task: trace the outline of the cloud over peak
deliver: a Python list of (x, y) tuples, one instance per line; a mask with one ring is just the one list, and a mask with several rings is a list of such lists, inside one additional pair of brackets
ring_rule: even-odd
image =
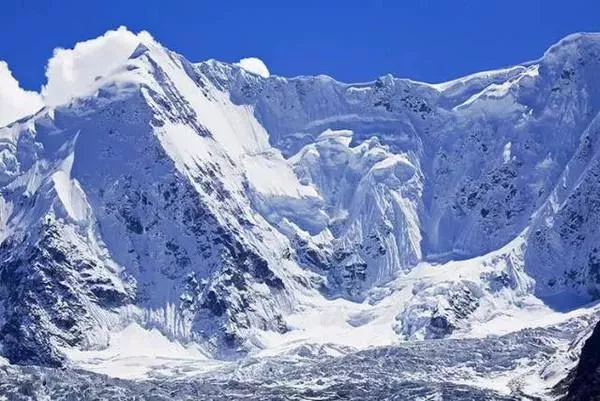
[[(160, 46), (147, 31), (134, 33), (122, 26), (117, 29), (108, 31), (99, 37), (76, 43), (71, 49), (56, 48), (46, 67), (46, 74), (47, 82), (41, 89), (40, 93), (22, 89), (5, 62), (0, 61), (0, 127), (34, 112), (45, 106), (54, 107), (69, 103), (72, 99), (92, 95), (101, 83), (99, 79), (108, 76), (126, 63), (139, 44), (143, 44), (150, 47)], [(255, 57), (242, 58), (237, 65), (249, 72), (266, 78), (270, 76), (270, 72), (263, 61)]]
[(19, 82), (15, 79), (6, 62), (0, 60), (0, 126), (4, 126), (14, 121), (26, 116), (34, 113), (44, 106), (39, 94), (35, 92), (25, 90), (20, 87)]
[(43, 87), (41, 92), (45, 103), (50, 106), (55, 106), (67, 103), (73, 98), (87, 95), (95, 89), (94, 83), (100, 77), (105, 76), (123, 64), (140, 43), (154, 43), (152, 36), (145, 31), (135, 34), (122, 25), (116, 30), (110, 30), (97, 38), (77, 43), (72, 49), (66, 49), (58, 48), (54, 50), (53, 56), (48, 62), (46, 70), (47, 84)]
[(238, 65), (245, 70), (250, 72), (261, 76), (267, 78), (271, 75), (265, 63), (261, 59), (254, 57), (250, 57), (248, 58), (244, 58), (239, 61)]

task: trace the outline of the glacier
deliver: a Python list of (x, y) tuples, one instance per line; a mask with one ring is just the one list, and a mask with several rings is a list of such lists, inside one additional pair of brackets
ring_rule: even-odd
[(445, 83), (431, 84), (385, 75), (371, 82), (346, 84), (327, 76), (280, 77), (271, 73), (261, 60), (250, 58), (233, 64), (212, 60), (194, 63), (160, 45), (147, 31), (135, 34), (122, 27), (69, 49), (57, 50), (47, 67), (48, 82), (24, 110), (0, 92), (0, 107), (12, 112), (0, 132), (0, 379), (0, 394), (17, 400), (27, 388), (33, 398), (65, 399), (88, 385), (91, 398), (128, 399), (153, 387), (158, 400), (175, 391), (180, 399), (263, 397), (292, 394), (298, 399), (383, 399), (397, 396), (414, 399), (552, 399), (558, 397), (596, 323), (600, 293), (599, 219), (600, 33), (571, 34), (546, 51), (541, 58), (513, 67), (474, 74)]

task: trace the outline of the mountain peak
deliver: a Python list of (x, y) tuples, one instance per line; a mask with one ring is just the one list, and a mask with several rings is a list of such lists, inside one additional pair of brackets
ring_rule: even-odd
[[(597, 43), (595, 34), (569, 37), (535, 63), (475, 74), (439, 86), (386, 76), (364, 84), (344, 84), (326, 76), (286, 78), (268, 75), (268, 69), (210, 61), (194, 64), (161, 46), (149, 35), (120, 28), (66, 50), (57, 50), (49, 65), (43, 95), (49, 106), (44, 112), (0, 130), (0, 342), (11, 362), (60, 364), (74, 352), (89, 356), (90, 349), (110, 349), (120, 334), (137, 336), (151, 328), (164, 341), (189, 343), (211, 358), (230, 359), (254, 352), (274, 352), (311, 343), (359, 348), (376, 345), (396, 346), (401, 340), (481, 337), (524, 329), (537, 314), (555, 322), (565, 318), (564, 312), (600, 296), (600, 216), (598, 180), (600, 173), (600, 92), (597, 77), (598, 61), (585, 43)], [(567, 54), (569, 63), (556, 63), (556, 54)]]
[(52, 57), (48, 62), (46, 70), (47, 83), (42, 87), (41, 94), (46, 105), (53, 107), (69, 103), (72, 99), (92, 94), (98, 89), (98, 82), (109, 75), (114, 71), (123, 66), (140, 44), (149, 47), (161, 47), (146, 30), (135, 34), (122, 25), (118, 29), (108, 31), (99, 37), (78, 43), (71, 49), (56, 49)]
[(593, 53), (597, 58), (600, 53), (600, 33), (586, 32), (580, 32), (571, 34), (563, 38), (546, 50), (546, 51), (541, 59), (547, 62), (554, 62), (559, 63), (568, 58), (585, 58), (589, 53)]

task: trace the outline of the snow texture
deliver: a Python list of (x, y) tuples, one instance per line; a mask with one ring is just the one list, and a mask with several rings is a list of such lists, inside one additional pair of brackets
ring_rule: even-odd
[[(34, 115), (8, 124), (35, 111), (42, 103), (20, 101), (24, 96), (39, 101), (40, 95), (23, 93), (6, 68), (0, 79), (9, 79), (11, 110), (0, 129), (0, 312), (1, 375), (10, 376), (13, 390), (29, 386), (37, 395), (57, 399), (86, 384), (102, 397), (126, 399), (149, 390), (138, 382), (158, 375), (170, 379), (154, 387), (158, 398), (177, 389), (182, 400), (200, 392), (208, 397), (250, 394), (256, 398), (294, 393), (301, 397), (379, 399), (394, 392), (414, 399), (513, 399), (525, 395), (546, 398), (566, 374), (599, 312), (592, 302), (600, 297), (600, 224), (598, 136), (600, 132), (600, 34), (574, 34), (562, 40), (534, 62), (433, 85), (385, 75), (370, 83), (344, 84), (326, 76), (287, 78), (271, 75), (259, 59), (245, 59), (234, 65), (211, 60), (195, 64), (163, 47), (147, 33), (133, 34), (123, 27), (68, 49), (57, 49), (47, 68), (48, 81), (41, 93), (45, 106)], [(86, 369), (70, 376), (46, 367), (19, 368), (12, 364)], [(42, 376), (56, 384), (46, 388), (31, 387), (31, 381)], [(183, 374), (202, 378), (184, 385), (175, 379)], [(16, 396), (10, 387), (0, 387), (7, 398)]]

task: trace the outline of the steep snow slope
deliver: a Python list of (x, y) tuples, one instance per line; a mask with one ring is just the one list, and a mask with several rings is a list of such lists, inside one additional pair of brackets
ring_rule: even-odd
[[(598, 160), (597, 143), (600, 102), (600, 34), (578, 34), (565, 38), (534, 62), (434, 85), (386, 76), (369, 83), (345, 84), (325, 76), (284, 78), (213, 60), (195, 64), (166, 49), (145, 32), (137, 35), (121, 29), (59, 53), (49, 64), (49, 81), (42, 94), (47, 106), (37, 113), (0, 129), (0, 341), (2, 352), (11, 362), (62, 365), (65, 353), (88, 367), (106, 356), (120, 339), (140, 336), (181, 343), (165, 347), (178, 355), (186, 349), (199, 361), (209, 358), (229, 359), (252, 351), (262, 356), (285, 352), (299, 344), (327, 343), (333, 353), (402, 341), (503, 334), (540, 325), (558, 325), (578, 312), (568, 312), (598, 297)], [(73, 65), (73, 74), (61, 74), (63, 66)]]
[[(15, 362), (60, 363), (57, 346), (103, 347), (109, 343), (109, 332), (135, 321), (159, 329), (174, 339), (200, 342), (209, 354), (230, 353), (240, 347), (248, 329), (287, 331), (282, 315), (293, 308), (296, 287), (309, 287), (308, 275), (284, 256), (289, 247), (284, 236), (271, 229), (263, 218), (251, 209), (246, 189), (243, 163), (261, 166), (280, 157), (260, 155), (266, 135), (246, 108), (226, 103), (225, 93), (199, 87), (189, 63), (146, 39), (100, 84), (92, 96), (72, 100), (68, 105), (45, 110), (25, 122), (18, 122), (4, 129), (13, 170), (7, 169), (4, 195), (3, 266), (4, 353)], [(231, 134), (240, 133), (237, 144)]]
[[(212, 62), (201, 63), (198, 68), (211, 76), (214, 82), (228, 89), (234, 102), (253, 105), (256, 115), (269, 133), (270, 142), (291, 158), (297, 173), (306, 184), (316, 185), (324, 198), (330, 227), (318, 233), (308, 230), (303, 216), (286, 216), (287, 220), (317, 238), (307, 244), (314, 266), (338, 266), (353, 278), (345, 285), (352, 296), (365, 295), (359, 288), (364, 278), (366, 287), (384, 282), (422, 258), (433, 260), (474, 257), (504, 246), (532, 224), (542, 221), (544, 212), (536, 212), (557, 204), (556, 196), (570, 196), (569, 188), (578, 182), (577, 171), (590, 166), (589, 159), (579, 163), (571, 158), (592, 157), (594, 121), (599, 109), (598, 76), (599, 35), (579, 34), (568, 37), (549, 50), (541, 59), (523, 66), (470, 76), (445, 84), (431, 85), (385, 76), (372, 83), (356, 85), (342, 84), (328, 77), (270, 78), (251, 77), (232, 66)], [(370, 163), (358, 168), (342, 154), (364, 152), (366, 148), (377, 149), (370, 154), (387, 152), (405, 158), (415, 171), (404, 169), (397, 178), (404, 184), (391, 184), (388, 178), (367, 185)], [(349, 261), (336, 261), (330, 248), (322, 252), (315, 250), (325, 233), (347, 251), (349, 243), (372, 249), (381, 245), (380, 264), (357, 251)], [(551, 275), (571, 263), (538, 260), (548, 255), (541, 244), (528, 251), (528, 267), (534, 277), (547, 267)], [(573, 261), (581, 278), (568, 281), (568, 290), (583, 296), (593, 289), (595, 281), (581, 262)], [(351, 200), (356, 208), (365, 194), (381, 217), (373, 219), (366, 209), (351, 215)], [(550, 288), (541, 276), (536, 289), (541, 296), (555, 294), (559, 287)], [(326, 129), (353, 131), (347, 134), (322, 134)], [(383, 163), (378, 169), (388, 177), (392, 170)], [(370, 224), (364, 225), (361, 219), (369, 219)], [(344, 137), (353, 139), (346, 146)]]

